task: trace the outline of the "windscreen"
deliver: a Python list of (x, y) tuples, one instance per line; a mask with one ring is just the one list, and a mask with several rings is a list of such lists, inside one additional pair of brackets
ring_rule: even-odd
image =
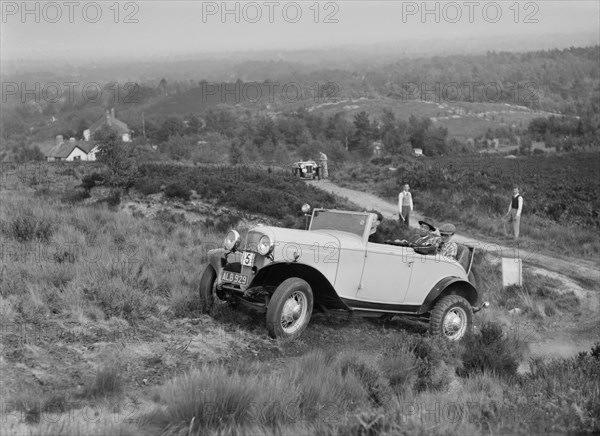
[(333, 230), (347, 232), (362, 237), (364, 233), (367, 222), (368, 214), (363, 212), (350, 213), (346, 212), (324, 211), (315, 211), (311, 224), (310, 230)]

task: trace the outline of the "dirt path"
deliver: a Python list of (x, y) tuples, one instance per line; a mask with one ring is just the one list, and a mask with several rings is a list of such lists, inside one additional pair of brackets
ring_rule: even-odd
[[(533, 266), (568, 276), (583, 279), (587, 282), (594, 284), (597, 296), (600, 296), (599, 289), (600, 285), (600, 263), (577, 259), (573, 262), (567, 261), (546, 255), (536, 251), (526, 249), (534, 245), (523, 242), (509, 246), (501, 245), (462, 234), (457, 233), (454, 238), (457, 242), (472, 245), (490, 252), (490, 257), (521, 258), (525, 266)], [(371, 194), (341, 187), (327, 180), (313, 181), (306, 182), (315, 187), (346, 198), (352, 202), (366, 209), (375, 209), (380, 211), (386, 218), (399, 220), (397, 205)], [(423, 217), (417, 212), (413, 212), (411, 216), (411, 227), (418, 227), (417, 221)]]

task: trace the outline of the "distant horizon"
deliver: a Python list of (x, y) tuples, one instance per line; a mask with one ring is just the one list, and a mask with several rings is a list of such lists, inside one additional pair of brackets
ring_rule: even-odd
[[(600, 45), (600, 41), (593, 40), (594, 36), (591, 32), (567, 32), (544, 35), (535, 35), (537, 39), (548, 35), (555, 43), (533, 42), (525, 43), (517, 49), (506, 49), (503, 45), (515, 44), (521, 39), (530, 39), (532, 35), (503, 35), (485, 36), (477, 40), (474, 44), (480, 44), (477, 48), (456, 47), (452, 49), (444, 49), (442, 44), (450, 42), (440, 40), (436, 38), (408, 38), (402, 41), (392, 40), (353, 44), (345, 43), (322, 45), (320, 47), (310, 46), (274, 48), (219, 49), (199, 51), (195, 50), (161, 53), (129, 55), (125, 54), (87, 59), (78, 58), (62, 59), (62, 56), (50, 55), (43, 57), (19, 57), (10, 59), (2, 55), (1, 64), (10, 65), (23, 62), (27, 64), (38, 63), (43, 64), (64, 63), (64, 61), (81, 66), (117, 63), (146, 62), (159, 62), (170, 60), (182, 61), (187, 60), (191, 61), (204, 59), (225, 58), (240, 54), (288, 54), (310, 52), (318, 53), (333, 50), (342, 50), (352, 53), (374, 48), (390, 50), (394, 44), (416, 43), (420, 45), (419, 50), (410, 51), (405, 49), (405, 55), (410, 57), (451, 55), (459, 53), (476, 55), (489, 51), (497, 51), (522, 52), (557, 49), (561, 50), (573, 47), (591, 47)], [(469, 41), (469, 36), (452, 40), (453, 43)], [(421, 47), (436, 43), (435, 48), (425, 49)], [(487, 43), (494, 40), (498, 47), (491, 47)], [(547, 45), (548, 47), (541, 48), (536, 46)], [(442, 54), (438, 53), (442, 49), (446, 51)], [(565, 42), (558, 42), (561, 38)]]
[[(472, 46), (495, 37), (499, 43), (509, 39), (557, 39), (578, 36), (578, 44), (593, 45), (600, 43), (600, 2), (587, 0), (530, 2), (469, 2), (475, 5), (471, 11), (463, 2), (394, 2), (375, 1), (304, 2), (272, 2), (274, 10), (269, 10), (260, 2), (224, 2), (148, 1), (117, 3), (74, 2), (73, 11), (62, 3), (22, 2), (2, 2), (1, 52), (3, 62), (65, 60), (86, 65), (97, 60), (105, 61), (129, 59), (142, 60), (153, 57), (198, 56), (240, 52), (324, 50), (346, 47), (353, 49), (367, 46), (405, 43), (410, 41), (439, 43), (442, 47), (452, 47), (452, 43), (468, 41)], [(453, 47), (452, 52), (460, 51), (460, 47)], [(566, 40), (563, 46), (572, 45)]]

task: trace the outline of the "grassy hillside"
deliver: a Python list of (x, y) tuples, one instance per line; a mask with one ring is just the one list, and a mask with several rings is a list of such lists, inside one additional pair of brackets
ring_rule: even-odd
[[(192, 168), (176, 167), (152, 170), (167, 183), (155, 196), (165, 210), (152, 218), (128, 208), (133, 197), (110, 203), (82, 198), (69, 192), (81, 182), (82, 173), (55, 166), (43, 179), (2, 179), (0, 222), (2, 241), (2, 272), (0, 278), (0, 315), (3, 323), (0, 368), (4, 377), (0, 393), (5, 402), (2, 435), (154, 434), (171, 435), (208, 434), (430, 434), (432, 427), (444, 434), (581, 432), (599, 430), (599, 348), (566, 359), (532, 361), (529, 373), (519, 369), (530, 344), (541, 341), (543, 335), (569, 325), (592, 326), (590, 308), (560, 281), (531, 274), (526, 275), (527, 286), (502, 289), (500, 265), (490, 263), (482, 253), (476, 257), (479, 286), (494, 308), (476, 316), (476, 334), (461, 346), (444, 343), (427, 335), (424, 326), (396, 319), (367, 321), (336, 314), (315, 314), (305, 334), (297, 342), (279, 342), (266, 337), (263, 315), (221, 306), (210, 316), (200, 313), (197, 288), (208, 248), (220, 245), (225, 229), (209, 229), (202, 223), (174, 217), (182, 207), (181, 198), (167, 196), (169, 182), (190, 181), (183, 189), (202, 187)], [(285, 197), (259, 196), (265, 203), (283, 201), (311, 194), (310, 188), (298, 182), (273, 182)], [(230, 187), (212, 176), (203, 195), (226, 204)], [(251, 196), (253, 183), (241, 177), (235, 185)], [(506, 310), (521, 307), (522, 318), (512, 318)], [(312, 201), (344, 203), (333, 197), (314, 197)], [(266, 203), (265, 210), (280, 210)]]

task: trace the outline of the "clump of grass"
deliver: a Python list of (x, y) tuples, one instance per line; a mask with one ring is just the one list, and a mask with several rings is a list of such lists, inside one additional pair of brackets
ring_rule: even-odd
[(438, 336), (426, 334), (418, 335), (405, 333), (394, 338), (392, 342), (386, 345), (383, 351), (380, 367), (397, 395), (407, 394), (414, 391), (418, 393), (430, 390), (437, 391), (443, 391), (449, 386), (451, 375), (457, 367), (461, 366), (459, 344), (451, 343)]
[(155, 396), (155, 400), (165, 404), (166, 408), (164, 412), (154, 414), (145, 418), (149, 425), (165, 428), (168, 426), (185, 428), (189, 425), (191, 430), (198, 432), (211, 428), (216, 428), (224, 424), (243, 424), (250, 423), (255, 419), (263, 417), (256, 414), (262, 414), (262, 402), (268, 402), (266, 398), (271, 398), (273, 402), (283, 397), (285, 387), (274, 381), (266, 384), (255, 375), (242, 375), (228, 372), (223, 366), (210, 367), (206, 366), (192, 371), (169, 382), (159, 389)]
[(384, 375), (380, 369), (356, 353), (347, 354), (340, 356), (341, 374), (343, 377), (349, 372), (353, 373), (362, 384), (368, 394), (372, 404), (375, 406), (384, 406), (388, 405), (392, 397), (392, 390), (389, 381)]
[(120, 394), (123, 390), (123, 382), (120, 369), (115, 363), (100, 367), (97, 371), (95, 377), (86, 384), (84, 386), (81, 392), (78, 396), (88, 399), (101, 398), (106, 398)]
[(50, 242), (53, 232), (54, 226), (49, 216), (43, 215), (36, 215), (31, 209), (21, 209), (16, 212), (8, 223), (3, 223), (3, 228), (8, 237), (11, 237), (19, 242), (24, 242), (37, 241), (45, 243)]
[(473, 333), (466, 337), (464, 341), (464, 350), (462, 354), (463, 367), (458, 372), (463, 376), (475, 373), (490, 372), (501, 378), (508, 378), (517, 376), (517, 370), (522, 355), (520, 350), (521, 346), (516, 338), (510, 337), (504, 333), (500, 325), (493, 323), (486, 323), (481, 326), (480, 332)]
[(418, 362), (417, 359), (406, 344), (403, 344), (398, 347), (385, 349), (379, 365), (383, 373), (388, 380), (393, 392), (399, 397), (410, 394), (417, 379)]

